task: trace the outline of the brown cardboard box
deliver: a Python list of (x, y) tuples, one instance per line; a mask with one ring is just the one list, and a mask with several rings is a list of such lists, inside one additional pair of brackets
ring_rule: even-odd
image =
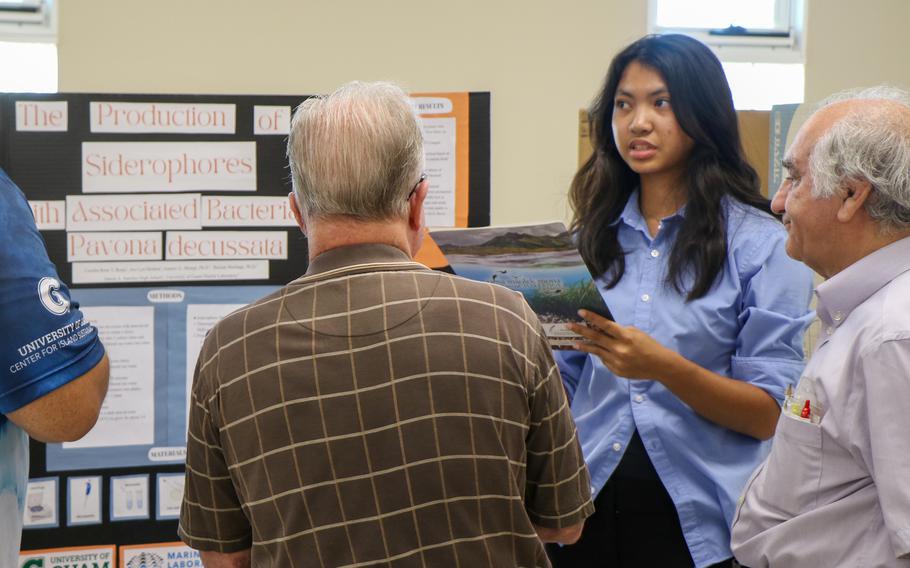
[[(768, 196), (769, 153), (770, 111), (737, 111), (741, 139), (747, 159), (760, 176), (762, 194)], [(589, 157), (593, 151), (587, 114), (587, 110), (581, 109), (579, 115), (578, 165), (582, 165)]]
[(737, 111), (740, 133), (740, 138), (748, 161), (757, 172), (761, 180), (761, 190), (763, 195), (768, 196), (769, 156), (770, 117), (770, 111)]

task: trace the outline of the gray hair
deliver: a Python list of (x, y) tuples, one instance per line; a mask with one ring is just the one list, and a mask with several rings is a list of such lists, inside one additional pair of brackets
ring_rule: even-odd
[(383, 82), (369, 83), (354, 82), (344, 85), (328, 96), (309, 98), (297, 107), (292, 121), (287, 150), (295, 195), (304, 215), (317, 218), (344, 216), (373, 221), (404, 217), (408, 211), (408, 195), (419, 179), (424, 166), (422, 134), (416, 116), (404, 91), (396, 85)]
[(894, 87), (882, 86), (838, 93), (821, 102), (822, 107), (839, 102), (863, 100), (887, 102), (868, 106), (850, 112), (830, 128), (816, 143), (809, 161), (809, 170), (813, 180), (815, 197), (828, 198), (841, 191), (848, 180), (863, 180), (871, 184), (873, 190), (864, 206), (871, 218), (878, 222), (879, 229), (885, 234), (910, 229), (910, 93)]

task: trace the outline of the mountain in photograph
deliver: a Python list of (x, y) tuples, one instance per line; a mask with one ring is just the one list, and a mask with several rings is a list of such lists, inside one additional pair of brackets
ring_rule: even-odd
[(452, 245), (439, 245), (446, 255), (480, 255), (484, 256), (506, 254), (518, 254), (526, 252), (538, 253), (570, 250), (575, 249), (567, 232), (556, 235), (547, 235), (539, 236), (516, 232), (507, 232), (493, 237), (485, 242), (480, 244), (464, 246)]

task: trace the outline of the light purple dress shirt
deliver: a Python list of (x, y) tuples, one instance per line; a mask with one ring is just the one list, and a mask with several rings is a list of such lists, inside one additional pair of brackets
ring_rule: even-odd
[(910, 567), (910, 238), (904, 238), (865, 257), (818, 286), (818, 314), (823, 324), (818, 348), (808, 364), (800, 381), (814, 382), (812, 406), (822, 412), (819, 424), (799, 419), (785, 409), (780, 418), (770, 454), (749, 481), (734, 520), (731, 545), (738, 561), (753, 568), (824, 567)]

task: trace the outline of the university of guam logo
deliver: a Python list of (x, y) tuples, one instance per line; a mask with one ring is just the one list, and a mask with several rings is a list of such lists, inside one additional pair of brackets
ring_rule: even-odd
[(68, 311), (70, 307), (70, 301), (60, 292), (61, 284), (57, 279), (50, 277), (43, 277), (38, 284), (38, 290), (39, 298), (43, 306), (50, 312), (55, 315), (62, 315)]

